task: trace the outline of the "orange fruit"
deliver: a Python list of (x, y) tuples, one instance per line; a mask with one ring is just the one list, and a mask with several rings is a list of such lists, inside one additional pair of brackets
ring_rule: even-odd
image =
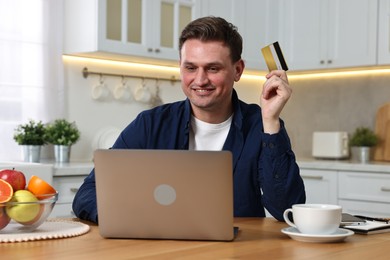
[(38, 199), (44, 199), (48, 197), (44, 195), (53, 194), (57, 193), (56, 192), (56, 190), (48, 183), (42, 179), (37, 176), (33, 175), (30, 179), (27, 186), (27, 190), (28, 190), (34, 194)]
[(13, 189), (11, 185), (7, 182), (1, 179), (0, 180), (0, 203), (3, 203), (9, 201), (12, 197), (13, 193)]

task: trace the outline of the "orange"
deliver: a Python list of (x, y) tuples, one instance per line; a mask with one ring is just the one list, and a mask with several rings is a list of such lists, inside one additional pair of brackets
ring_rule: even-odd
[(27, 190), (28, 190), (34, 194), (38, 199), (43, 199), (48, 197), (43, 195), (54, 194), (56, 193), (56, 190), (48, 183), (42, 179), (37, 176), (33, 175), (30, 179), (27, 186)]
[(12, 198), (13, 192), (12, 186), (7, 182), (2, 179), (0, 179), (0, 203), (3, 203), (8, 201)]

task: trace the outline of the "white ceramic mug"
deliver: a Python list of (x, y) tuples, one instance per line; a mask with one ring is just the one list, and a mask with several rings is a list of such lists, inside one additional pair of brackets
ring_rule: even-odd
[(107, 87), (104, 83), (100, 83), (93, 86), (91, 95), (94, 100), (100, 100), (100, 101), (104, 100), (108, 98), (110, 93), (109, 94), (109, 90)]
[(139, 87), (139, 88), (135, 90), (134, 95), (134, 99), (139, 102), (146, 103), (150, 103), (152, 100), (152, 94), (148, 88), (144, 87)]
[(123, 84), (120, 84), (116, 86), (113, 91), (113, 95), (116, 100), (123, 101), (129, 101), (131, 97), (131, 95), (130, 91), (127, 86)]
[[(326, 235), (335, 233), (338, 229), (340, 225), (342, 213), (342, 207), (338, 205), (318, 204), (297, 204), (292, 206), (292, 208), (285, 210), (283, 217), (287, 224), (298, 229), (301, 233), (305, 234)], [(293, 217), (294, 223), (289, 220), (288, 216), (291, 211)]]

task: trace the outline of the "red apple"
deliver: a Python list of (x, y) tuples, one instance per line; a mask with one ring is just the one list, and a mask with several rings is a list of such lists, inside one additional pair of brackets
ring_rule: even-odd
[(8, 215), (7, 215), (5, 211), (5, 207), (0, 207), (0, 230), (7, 226), (10, 221), (10, 219)]
[(14, 169), (2, 169), (4, 170), (0, 170), (0, 179), (2, 179), (8, 182), (12, 187), (14, 192), (18, 190), (22, 190), (25, 189), (26, 185), (26, 179), (24, 174), (20, 171), (18, 171)]

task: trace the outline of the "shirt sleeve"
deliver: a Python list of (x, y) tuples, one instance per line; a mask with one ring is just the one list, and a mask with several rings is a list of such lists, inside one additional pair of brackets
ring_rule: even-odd
[(81, 219), (90, 221), (96, 223), (98, 223), (97, 205), (96, 198), (95, 174), (93, 169), (90, 174), (86, 177), (83, 183), (80, 187), (74, 198), (72, 206), (74, 212), (77, 217)]
[(299, 168), (296, 162), (294, 153), (291, 149), (290, 141), (283, 124), (278, 134), (263, 134), (262, 150), (259, 161), (259, 175), (262, 194), (262, 202), (265, 208), (278, 220), (283, 221), (283, 212), (294, 204), (305, 203), (306, 198), (305, 193), (304, 184), (299, 172)]

